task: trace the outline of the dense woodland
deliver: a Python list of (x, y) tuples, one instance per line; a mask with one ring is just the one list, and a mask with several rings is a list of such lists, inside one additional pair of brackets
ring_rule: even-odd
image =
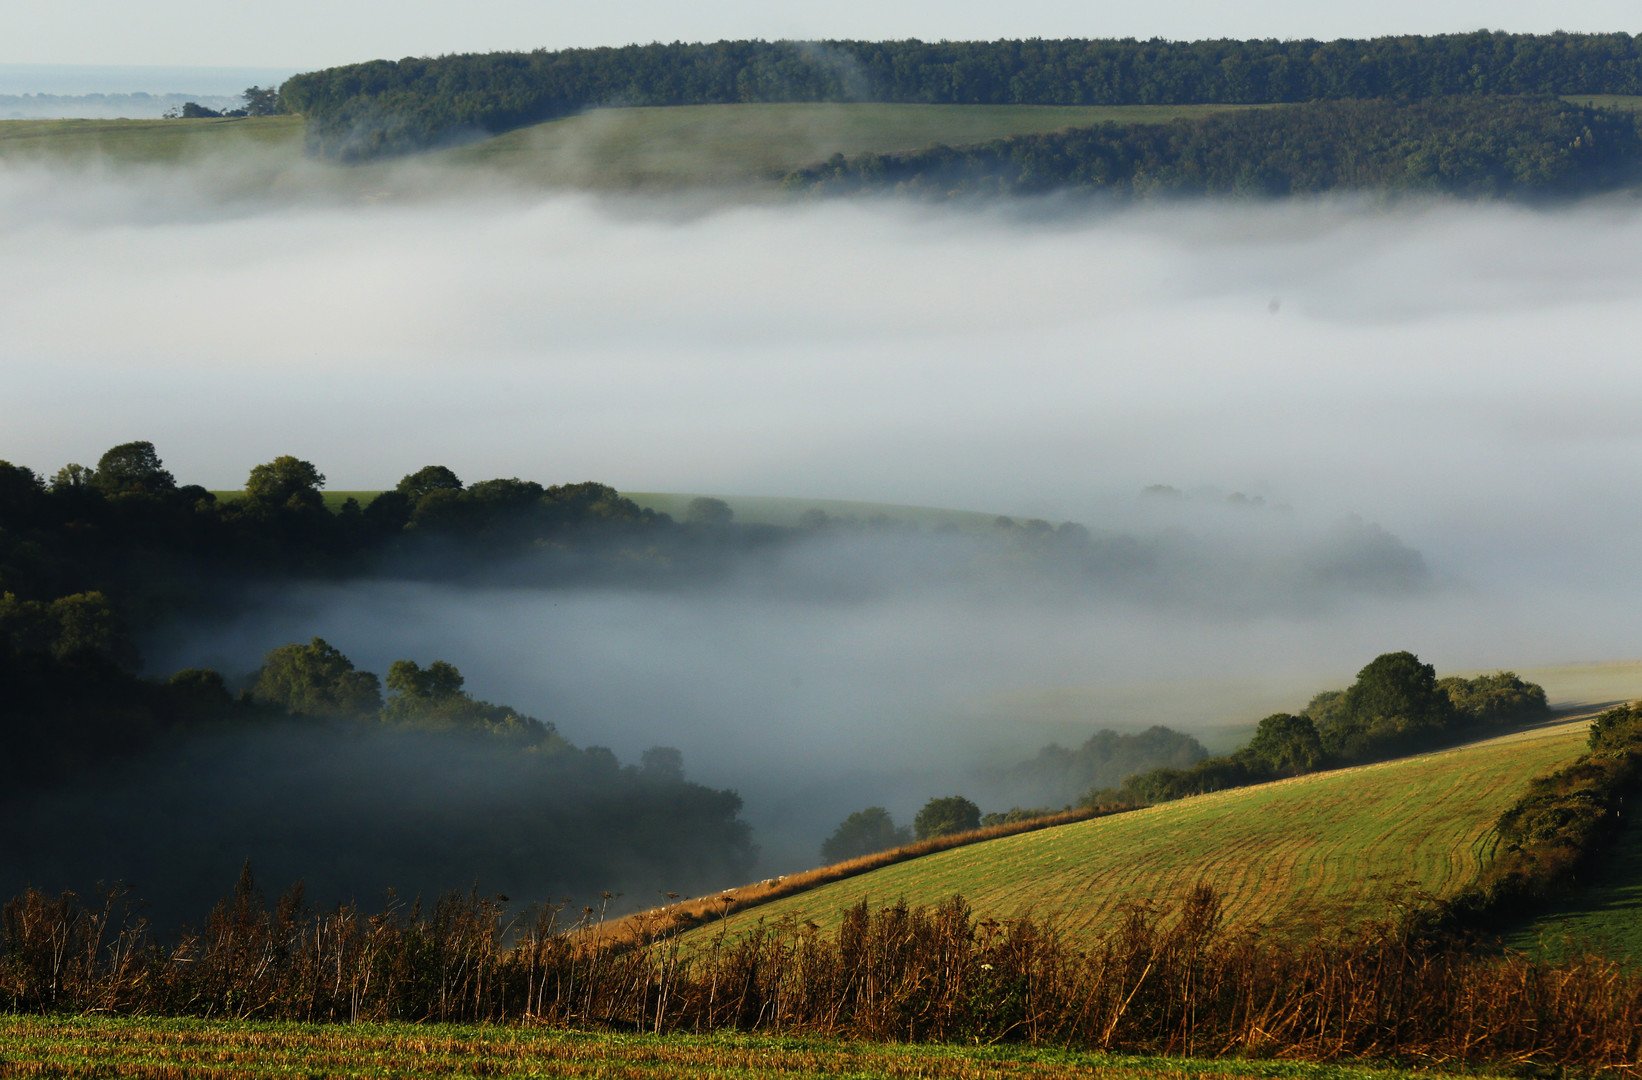
[(882, 189), (936, 197), (1043, 194), (1060, 190), (1121, 196), (1206, 195), (1281, 196), (1343, 190), (1430, 192), (1476, 197), (1570, 196), (1595, 192), (1642, 180), (1642, 114), (1577, 107), (1554, 97), (1442, 97), (1409, 103), (1387, 100), (1332, 101), (1239, 112), (1160, 125), (1114, 123), (1044, 135), (1026, 135), (956, 148), (940, 146), (913, 152), (840, 157), (790, 174), (783, 182), (791, 189), (835, 193)]
[(1010, 40), (989, 42), (854, 41), (798, 42), (726, 41), (379, 60), (298, 75), (281, 87), (282, 106), (308, 117), (311, 147), (321, 155), (349, 160), (406, 151), (514, 128), (593, 107), (757, 102), (866, 101), (942, 104), (1100, 104), (1273, 103), (1372, 98), (1409, 99), (1456, 95), (1642, 94), (1642, 39), (1626, 33), (1528, 35), (1481, 31), (1469, 34), (1320, 41)]
[[(547, 896), (658, 886), (696, 889), (749, 875), (756, 854), (736, 794), (688, 782), (678, 752), (659, 746), (625, 767), (607, 749), (572, 746), (549, 723), (471, 696), (457, 668), (434, 657), (401, 659), (379, 678), (320, 639), (276, 648), (253, 673), (190, 669), (159, 678), (142, 672), (139, 642), (158, 623), (210, 605), (234, 605), (240, 585), (394, 571), (400, 556), (410, 573), (452, 564), (458, 546), (470, 559), (553, 542), (589, 574), (628, 555), (660, 521), (597, 483), (548, 489), (511, 480), (460, 488), (444, 469), (423, 470), (364, 510), (352, 502), (333, 514), (319, 495), (323, 477), (310, 463), (284, 457), (252, 469), (244, 497), (221, 503), (203, 488), (177, 484), (150, 443), (115, 446), (92, 468), (68, 465), (48, 483), (26, 468), (0, 463), (0, 686), (5, 687), (0, 764), (0, 878), (9, 889), (122, 879), (137, 885), (165, 921), (215, 896), (247, 855), (278, 879), (307, 881), (326, 902), (357, 896), (380, 899), (387, 887), (430, 894), (467, 882)], [(499, 521), (524, 502), (529, 523)], [(395, 545), (408, 531), (425, 533), (418, 544)]]

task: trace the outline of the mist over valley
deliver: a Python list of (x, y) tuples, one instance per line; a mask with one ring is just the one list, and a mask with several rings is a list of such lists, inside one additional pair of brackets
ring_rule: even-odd
[[(431, 462), (473, 480), (600, 481), (619, 489), (882, 502), (887, 521), (837, 520), (773, 538), (759, 533), (735, 556), (584, 579), (553, 550), (376, 563), (362, 578), (213, 579), (198, 608), (144, 628), (137, 641), (149, 675), (207, 665), (239, 680), (273, 648), (319, 636), (374, 673), (403, 658), (454, 662), (471, 693), (549, 722), (576, 747), (609, 747), (629, 765), (655, 745), (680, 749), (689, 782), (739, 793), (762, 874), (810, 866), (821, 839), (851, 810), (884, 804), (903, 822), (929, 797), (963, 791), (991, 811), (1075, 799), (1004, 775), (1048, 745), (1164, 724), (1227, 750), (1269, 712), (1297, 709), (1387, 649), (1410, 649), (1445, 672), (1634, 656), (1631, 604), (1611, 583), (1636, 574), (1637, 386), (1631, 374), (1642, 207), (1620, 196), (1548, 209), (1408, 197), (1108, 205), (1055, 199), (935, 207), (882, 198), (847, 202), (529, 191), (418, 162), (376, 166), (369, 187), (309, 164), (272, 186), (256, 151), (177, 167), (0, 169), (0, 322), (7, 327), (6, 455), (44, 475), (128, 439), (152, 440), (180, 482), (236, 491), (252, 465), (289, 453), (319, 466), (331, 489), (377, 491)], [(440, 780), (413, 756), (377, 779), (458, 800), (482, 769)], [(980, 512), (976, 526), (897, 525), (904, 504)], [(680, 884), (677, 869), (628, 875), (639, 903)], [(260, 755), (230, 748), (210, 768), (223, 777)], [(218, 862), (243, 858), (226, 836)]]

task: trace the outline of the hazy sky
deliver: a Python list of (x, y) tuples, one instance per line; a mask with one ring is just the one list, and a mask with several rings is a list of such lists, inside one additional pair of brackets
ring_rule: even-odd
[(362, 0), (296, 0), (260, 5), (201, 3), (194, 0), (9, 0), (0, 7), (0, 63), (321, 66), (372, 58), (452, 52), (729, 38), (954, 38), (1107, 36), (1328, 38), (1403, 33), (1433, 33), (1492, 28), (1526, 32), (1642, 30), (1642, 9), (1632, 0), (1594, 0), (1574, 6), (1541, 0), (1392, 0), (1372, 5), (1285, 0), (1236, 5), (1219, 0), (1016, 0), (920, 0), (893, 3), (839, 0), (824, 4), (738, 0), (704, 0), (686, 5), (664, 0), (621, 0), (598, 4), (509, 0), (471, 0), (463, 4), (409, 0), (389, 4)]

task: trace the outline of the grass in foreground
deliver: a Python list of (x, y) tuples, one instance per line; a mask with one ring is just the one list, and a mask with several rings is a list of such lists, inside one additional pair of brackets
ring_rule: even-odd
[(186, 1020), (0, 1016), (0, 1075), (87, 1077), (427, 1077), (459, 1075), (502, 1077), (700, 1077), (821, 1076), (981, 1078), (1083, 1076), (1125, 1080), (1291, 1077), (1312, 1080), (1384, 1080), (1433, 1074), (1408, 1070), (1286, 1062), (1159, 1058), (999, 1046), (897, 1045), (798, 1038), (591, 1033), (512, 1027), (396, 1024), (352, 1026)]
[(918, 858), (761, 905), (695, 931), (695, 939), (750, 930), (760, 922), (788, 918), (835, 928), (846, 908), (858, 902), (932, 904), (961, 893), (976, 909), (1000, 917), (1034, 913), (1089, 941), (1115, 926), (1127, 904), (1143, 900), (1175, 905), (1199, 882), (1206, 882), (1226, 897), (1224, 914), (1231, 927), (1262, 925), (1279, 932), (1351, 925), (1393, 915), (1396, 904), (1424, 894), (1446, 897), (1471, 882), (1493, 850), (1492, 824), (1532, 778), (1573, 760), (1584, 750), (1589, 716), (1442, 752), (1201, 796), (1132, 812), (971, 845)]

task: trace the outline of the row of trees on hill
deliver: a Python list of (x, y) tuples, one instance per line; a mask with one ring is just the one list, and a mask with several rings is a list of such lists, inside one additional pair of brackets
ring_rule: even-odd
[(393, 572), (396, 565), (453, 575), (494, 555), (545, 549), (569, 553), (587, 575), (650, 550), (652, 533), (674, 537), (678, 550), (702, 540), (698, 530), (643, 511), (602, 484), (542, 485), (509, 479), (465, 485), (441, 466), (417, 470), (367, 507), (350, 500), (333, 512), (323, 497), (324, 475), (311, 463), (287, 454), (251, 468), (242, 493), (220, 499), (199, 485), (180, 484), (150, 442), (113, 446), (92, 467), (70, 464), (47, 480), (25, 467), (0, 462), (0, 797), (0, 885), (87, 884), (116, 878), (137, 882), (162, 919), (211, 897), (247, 854), (281, 880), (305, 879), (327, 901), (382, 894), (390, 886), (431, 894), (475, 881), (539, 896), (657, 886), (697, 889), (746, 876), (755, 856), (736, 794), (689, 783), (677, 751), (654, 747), (637, 766), (624, 766), (605, 748), (572, 746), (547, 722), (471, 695), (454, 664), (399, 659), (379, 678), (321, 639), (277, 647), (246, 677), (193, 668), (161, 679), (141, 674), (138, 643), (157, 626), (208, 605), (232, 606), (244, 584)]
[(920, 841), (976, 830), (987, 822), (978, 805), (962, 795), (932, 797), (917, 813), (910, 828), (897, 826), (889, 810), (880, 806), (872, 806), (850, 814), (821, 845), (822, 860), (831, 863), (840, 862)]
[(1190, 534), (1095, 531), (1075, 523), (1001, 517), (989, 526), (942, 525), (927, 533), (916, 523), (808, 512), (791, 527), (741, 521), (721, 499), (695, 498), (679, 520), (638, 505), (607, 485), (592, 481), (546, 485), (514, 476), (465, 482), (446, 466), (429, 465), (407, 474), (389, 491), (339, 501), (325, 494), (326, 476), (311, 462), (286, 454), (251, 468), (240, 491), (220, 494), (177, 480), (148, 441), (113, 446), (92, 466), (68, 464), (49, 476), (0, 460), (0, 593), (37, 603), (99, 593), (134, 638), (193, 614), (220, 614), (239, 599), (238, 586), (368, 577), (551, 587), (563, 584), (692, 587), (734, 579), (749, 588), (858, 597), (874, 591), (936, 589), (1058, 600), (1090, 592), (1172, 597), (1194, 590), (1193, 603), (1283, 603), (1298, 593), (1404, 593), (1425, 588), (1430, 579), (1420, 555), (1383, 530), (1355, 520), (1319, 536), (1284, 530), (1279, 571), (1268, 547), (1244, 553), (1252, 572), (1209, 583)]
[(242, 92), (243, 104), (237, 108), (218, 110), (194, 101), (187, 101), (163, 114), (166, 119), (194, 119), (260, 117), (276, 115), (282, 111), (278, 87), (262, 87), (253, 85)]
[(837, 193), (886, 189), (944, 198), (963, 195), (1036, 194), (1065, 190), (1132, 196), (1172, 194), (1277, 196), (1359, 189), (1444, 192), (1469, 196), (1571, 195), (1600, 190), (1642, 179), (1642, 121), (1633, 113), (1576, 106), (1555, 98), (1448, 97), (1408, 103), (1385, 100), (1337, 101), (1249, 110), (1159, 125), (1110, 123), (1051, 134), (1019, 136), (956, 148), (941, 146), (910, 152), (839, 157), (792, 173), (783, 180), (790, 189)]
[(26, 467), (0, 461), (0, 592), (42, 602), (80, 593), (103, 593), (128, 622), (144, 625), (206, 601), (223, 581), (299, 576), (340, 577), (360, 574), (396, 561), (400, 570), (457, 575), (480, 558), (536, 550), (577, 556), (581, 572), (591, 576), (601, 564), (639, 564), (659, 533), (682, 543), (690, 538), (664, 516), (640, 508), (605, 485), (592, 482), (550, 486), (508, 478), (463, 485), (440, 466), (418, 471), (366, 506), (350, 498), (333, 511), (323, 498), (324, 475), (311, 463), (287, 454), (251, 468), (242, 494), (222, 499), (199, 485), (182, 484), (165, 468), (152, 443), (140, 441), (113, 446), (93, 467), (69, 464), (47, 480)]
[(1549, 710), (1544, 689), (1507, 670), (1478, 676), (1437, 678), (1434, 668), (1404, 651), (1383, 654), (1364, 667), (1349, 688), (1318, 693), (1300, 714), (1280, 713), (1263, 718), (1249, 742), (1233, 754), (1210, 757), (1197, 740), (1159, 725), (1134, 735), (1101, 730), (1076, 750), (1052, 745), (1030, 760), (988, 777), (992, 784), (1007, 778), (1037, 807), (986, 813), (963, 795), (932, 799), (920, 810), (911, 830), (897, 826), (888, 810), (877, 805), (849, 815), (821, 847), (827, 862), (839, 862), (933, 837), (1047, 816), (1078, 796), (1061, 794), (1081, 776), (1110, 778), (1080, 787), (1082, 805), (1093, 808), (1145, 805), (1441, 747), (1545, 716)]
[(1475, 677), (1437, 677), (1434, 668), (1410, 652), (1400, 651), (1381, 655), (1364, 667), (1349, 688), (1319, 693), (1299, 714), (1278, 713), (1261, 720), (1252, 739), (1234, 754), (1208, 758), (1188, 768), (1160, 768), (1133, 775), (1116, 788), (1093, 791), (1085, 797), (1086, 804), (1151, 803), (1441, 747), (1547, 715), (1548, 707), (1544, 689), (1507, 670)]
[(1642, 39), (1627, 33), (1525, 35), (1481, 31), (1465, 34), (1330, 41), (1005, 40), (988, 42), (856, 41), (792, 42), (740, 41), (458, 55), (371, 61), (294, 76), (280, 88), (283, 107), (308, 116), (310, 145), (322, 155), (351, 159), (420, 149), (472, 133), (497, 132), (595, 106), (804, 101), (871, 101), (940, 104), (1061, 104), (1280, 103), (1327, 99), (1412, 98), (1468, 94), (1642, 94)]

